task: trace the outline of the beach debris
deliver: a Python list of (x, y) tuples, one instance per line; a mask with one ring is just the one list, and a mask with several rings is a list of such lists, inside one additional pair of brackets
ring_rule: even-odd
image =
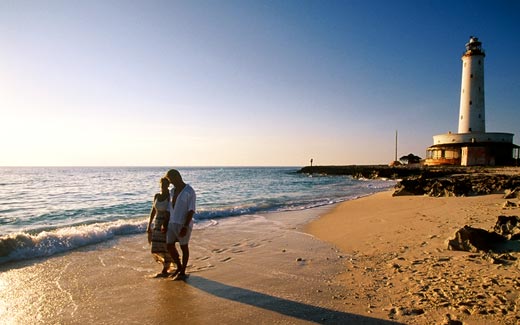
[(505, 190), (504, 199), (509, 199), (518, 198), (519, 196), (520, 191), (520, 187), (517, 187), (513, 189), (507, 189)]
[(514, 265), (517, 260), (518, 259), (509, 253), (499, 254), (490, 253), (486, 253), (485, 255), (484, 253), (483, 259), (493, 264), (510, 265)]
[(416, 308), (398, 307), (394, 307), (392, 308), (391, 308), (389, 313), (389, 317), (392, 318), (395, 316), (414, 316), (421, 315), (425, 313), (425, 310), (422, 308)]
[(446, 314), (446, 318), (444, 322), (443, 321), (443, 325), (463, 325), (463, 322), (459, 320), (453, 318), (455, 317), (450, 314)]
[(396, 271), (401, 272), (401, 265), (397, 263), (393, 263), (389, 264), (389, 267), (394, 269)]
[(508, 200), (503, 204), (503, 208), (514, 208), (518, 207), (518, 204), (514, 202)]

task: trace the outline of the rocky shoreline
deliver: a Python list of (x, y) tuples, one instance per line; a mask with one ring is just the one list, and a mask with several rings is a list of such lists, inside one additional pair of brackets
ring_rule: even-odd
[(513, 198), (517, 197), (520, 190), (520, 167), (480, 167), (440, 166), (436, 167), (420, 166), (397, 166), (375, 165), (351, 165), (347, 166), (310, 166), (304, 167), (298, 171), (299, 173), (329, 175), (347, 175), (357, 178), (365, 178), (372, 179), (379, 178), (400, 179), (395, 188), (394, 196), (411, 195), (424, 195), (436, 197), (449, 196), (466, 196), (483, 195), (495, 193), (508, 193)]
[(396, 184), (395, 189), (394, 196), (409, 195), (426, 195), (434, 197), (461, 196), (470, 196), (492, 194), (507, 193), (509, 198), (516, 198), (520, 190), (520, 175), (486, 174), (467, 174), (463, 175), (451, 175), (444, 177), (437, 177), (431, 178), (421, 175), (403, 179)]
[(412, 166), (398, 166), (376, 165), (347, 165), (345, 166), (307, 166), (300, 169), (297, 173), (328, 175), (348, 175), (357, 178), (365, 178), (370, 179), (381, 178), (400, 179), (406, 177), (417, 176), (422, 175), (428, 177), (440, 177), (457, 173), (459, 174), (468, 172), (468, 169), (459, 167), (434, 167)]

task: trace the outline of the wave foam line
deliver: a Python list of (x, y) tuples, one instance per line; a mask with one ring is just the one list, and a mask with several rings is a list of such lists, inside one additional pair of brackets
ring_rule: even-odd
[(15, 233), (4, 236), (0, 236), (0, 264), (12, 261), (22, 260), (50, 256), (85, 246), (102, 242), (117, 236), (141, 233), (145, 231), (146, 227), (146, 221), (141, 220), (136, 221), (120, 220), (115, 222), (94, 224), (63, 228), (51, 231), (44, 231), (33, 235), (26, 233)]

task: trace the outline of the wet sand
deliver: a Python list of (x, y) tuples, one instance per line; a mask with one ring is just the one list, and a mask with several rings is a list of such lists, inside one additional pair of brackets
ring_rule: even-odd
[(168, 324), (177, 323), (208, 324), (312, 324), (442, 324), (449, 318), (469, 324), (513, 324), (517, 322), (520, 286), (518, 264), (507, 266), (491, 264), (477, 254), (447, 251), (447, 241), (464, 224), (490, 229), (499, 214), (517, 214), (518, 210), (503, 210), (501, 195), (463, 198), (391, 197), (391, 192), (384, 192), (328, 208), (234, 218), (193, 232), (189, 269), (190, 276), (185, 282), (153, 277), (161, 268), (150, 255), (145, 235), (126, 237), (50, 258), (12, 264), (0, 268), (0, 323), (21, 324), (32, 322), (43, 324), (72, 324), (87, 323), (110, 324)]
[(128, 237), (47, 259), (10, 265), (11, 269), (2, 268), (0, 275), (1, 295), (0, 320), (7, 323), (77, 324), (82, 323), (115, 324), (237, 324), (271, 324), (340, 323), (383, 324), (391, 322), (351, 313), (342, 299), (345, 289), (333, 280), (344, 270), (345, 256), (329, 245), (300, 230), (307, 222), (331, 208), (317, 209), (259, 216), (250, 216), (221, 222), (217, 225), (193, 231), (190, 264), (188, 268), (189, 277), (185, 282), (153, 277), (161, 268), (150, 255), (145, 235)]

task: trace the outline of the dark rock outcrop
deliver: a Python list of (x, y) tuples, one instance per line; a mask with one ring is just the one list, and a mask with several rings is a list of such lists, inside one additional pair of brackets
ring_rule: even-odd
[(502, 236), (494, 232), (489, 232), (483, 229), (471, 227), (467, 225), (457, 231), (454, 239), (450, 240), (448, 244), (448, 249), (458, 251), (478, 252), (481, 251), (487, 252), (492, 251), (502, 251), (501, 247), (505, 246), (505, 245), (508, 240)]
[(505, 198), (520, 198), (520, 167), (492, 167), (478, 166), (474, 167), (452, 166), (428, 166), (412, 165), (398, 166), (376, 165), (348, 165), (346, 166), (309, 166), (301, 168), (297, 173), (302, 173), (318, 175), (349, 175), (355, 178), (365, 178), (370, 179), (379, 178), (400, 179), (395, 188), (394, 196), (411, 195), (426, 195), (435, 197), (454, 196), (465, 196), (484, 195), (494, 193), (505, 193)]
[(492, 230), (496, 233), (507, 239), (512, 240), (520, 240), (520, 218), (517, 216), (506, 216), (502, 215), (498, 217), (497, 222)]
[(499, 216), (497, 221), (492, 231), (488, 231), (481, 229), (468, 226), (467, 225), (457, 231), (454, 239), (449, 240), (448, 245), (448, 249), (457, 251), (480, 252), (485, 253), (484, 258), (498, 264), (510, 264), (518, 259), (510, 253), (520, 253), (520, 218), (517, 216)]
[(463, 175), (452, 175), (447, 177), (437, 178), (429, 178), (422, 175), (415, 177), (410, 177), (402, 180), (395, 185), (395, 189), (394, 196), (411, 195), (426, 195), (435, 197), (452, 196), (465, 196), (484, 195), (494, 193), (503, 193), (506, 191), (513, 192), (520, 187), (520, 176), (516, 175), (486, 174), (467, 174)]

